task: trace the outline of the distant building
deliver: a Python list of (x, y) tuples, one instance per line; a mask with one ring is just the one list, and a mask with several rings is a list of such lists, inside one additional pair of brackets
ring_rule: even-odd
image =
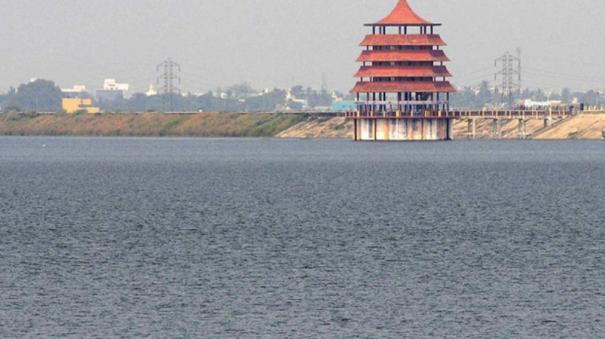
[(331, 109), (332, 112), (340, 112), (355, 111), (357, 107), (356, 106), (356, 102), (354, 101), (348, 101), (340, 100), (342, 101), (337, 101), (333, 102)]
[(105, 79), (104, 82), (103, 90), (110, 91), (120, 91), (127, 92), (129, 89), (129, 84), (125, 83), (117, 83), (115, 79)]
[(97, 107), (93, 107), (93, 102), (91, 98), (62, 98), (62, 107), (63, 111), (69, 114), (73, 114), (80, 111), (84, 111), (90, 114), (95, 114), (100, 113), (100, 109)]
[(61, 90), (63, 94), (63, 97), (68, 98), (77, 98), (88, 97), (89, 95), (86, 91), (86, 86), (82, 85), (74, 85), (72, 88), (62, 89)]
[(521, 105), (525, 108), (528, 109), (532, 109), (548, 107), (560, 106), (563, 104), (561, 100), (536, 101), (534, 101), (530, 99), (523, 99), (525, 100), (520, 100)]
[(148, 91), (145, 93), (148, 97), (157, 95), (158, 93), (156, 89), (154, 88), (153, 84), (150, 84), (149, 87)]
[(286, 98), (286, 102), (288, 103), (292, 103), (300, 105), (302, 109), (307, 109), (308, 107), (308, 101), (303, 99), (299, 99), (292, 93), (292, 89), (288, 89), (287, 91)]
[(104, 81), (103, 90), (96, 90), (96, 97), (99, 102), (112, 102), (117, 101), (123, 99), (126, 95), (129, 89), (129, 84), (125, 83), (117, 83), (115, 79), (105, 79)]

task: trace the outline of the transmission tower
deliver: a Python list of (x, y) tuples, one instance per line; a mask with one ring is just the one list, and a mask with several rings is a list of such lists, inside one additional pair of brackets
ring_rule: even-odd
[(520, 94), (522, 86), (522, 77), (521, 50), (517, 48), (517, 55), (513, 55), (509, 51), (495, 60), (495, 67), (499, 69), (495, 74), (494, 78), (496, 82), (500, 79), (500, 89), (502, 98), (502, 102), (507, 102), (509, 106), (513, 106), (513, 96), (516, 94)]
[(157, 65), (156, 71), (161, 72), (157, 78), (157, 85), (163, 101), (164, 111), (174, 111), (174, 96), (180, 94), (181, 91), (179, 87), (181, 83), (181, 79), (179, 75), (181, 68), (179, 64), (169, 58)]

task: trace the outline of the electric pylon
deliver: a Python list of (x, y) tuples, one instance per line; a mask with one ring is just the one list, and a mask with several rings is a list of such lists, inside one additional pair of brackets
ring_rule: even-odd
[(508, 52), (495, 60), (495, 67), (500, 66), (499, 71), (496, 72), (494, 78), (495, 81), (501, 80), (500, 86), (500, 90), (502, 102), (507, 101), (509, 106), (513, 106), (513, 96), (516, 94), (521, 94), (522, 78), (521, 50), (517, 48), (517, 54), (516, 56)]
[(157, 85), (163, 101), (164, 111), (174, 111), (174, 96), (180, 94), (181, 91), (179, 87), (181, 83), (181, 77), (178, 75), (181, 71), (181, 66), (169, 58), (157, 65), (156, 71), (162, 73), (157, 78)]

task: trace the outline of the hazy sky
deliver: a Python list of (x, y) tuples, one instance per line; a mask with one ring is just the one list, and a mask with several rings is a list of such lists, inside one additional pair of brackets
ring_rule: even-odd
[[(348, 91), (355, 84), (352, 76), (358, 67), (355, 61), (360, 51), (358, 45), (368, 30), (362, 24), (376, 21), (389, 13), (397, 0), (17, 0), (0, 0), (0, 91), (34, 77), (52, 79), (64, 87), (85, 83), (91, 90), (100, 87), (104, 78), (114, 77), (133, 86), (135, 90), (142, 90), (155, 81), (155, 65), (169, 56), (181, 64), (184, 91), (198, 92), (245, 81), (258, 88), (301, 84), (319, 87), (324, 73), (329, 87)], [(525, 66), (524, 85), (530, 87), (558, 88), (565, 85), (576, 89), (605, 88), (605, 0), (410, 0), (410, 4), (426, 19), (445, 24), (438, 30), (448, 43), (447, 52), (452, 60), (453, 83), (458, 86), (473, 85), (484, 79), (493, 79), (493, 60), (504, 52), (522, 48)]]

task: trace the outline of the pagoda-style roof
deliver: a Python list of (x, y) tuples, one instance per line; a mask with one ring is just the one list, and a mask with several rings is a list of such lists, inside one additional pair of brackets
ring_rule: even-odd
[(356, 61), (364, 63), (354, 77), (361, 78), (351, 92), (358, 93), (379, 93), (384, 95), (388, 93), (395, 93), (399, 95), (413, 93), (424, 93), (429, 94), (430, 100), (435, 100), (435, 94), (456, 92), (455, 86), (444, 80), (452, 76), (444, 64), (450, 60), (441, 47), (447, 45), (439, 35), (434, 33), (434, 26), (440, 26), (424, 19), (415, 13), (409, 5), (407, 0), (398, 0), (397, 5), (389, 15), (376, 23), (366, 25), (372, 27), (372, 34), (366, 35), (360, 46), (364, 49)]
[(424, 19), (414, 12), (412, 8), (408, 4), (407, 0), (400, 0), (396, 6), (389, 15), (376, 23), (372, 24), (366, 24), (369, 26), (434, 26), (439, 25), (431, 23)]
[(357, 60), (359, 62), (431, 62), (429, 61), (438, 62), (444, 62), (449, 61), (449, 59), (442, 50), (376, 50), (378, 51), (371, 50), (369, 51), (363, 51), (361, 55)]
[(413, 34), (406, 35), (392, 34), (386, 35), (367, 35), (360, 45), (364, 47), (369, 46), (446, 46), (447, 44), (443, 41), (439, 35)]
[(365, 66), (360, 68), (355, 77), (365, 78), (366, 77), (451, 77), (450, 73), (445, 66)]
[(456, 89), (447, 81), (438, 82), (424, 81), (402, 81), (398, 82), (358, 82), (351, 92), (358, 93), (402, 92), (410, 92), (433, 93), (449, 93), (456, 92)]

